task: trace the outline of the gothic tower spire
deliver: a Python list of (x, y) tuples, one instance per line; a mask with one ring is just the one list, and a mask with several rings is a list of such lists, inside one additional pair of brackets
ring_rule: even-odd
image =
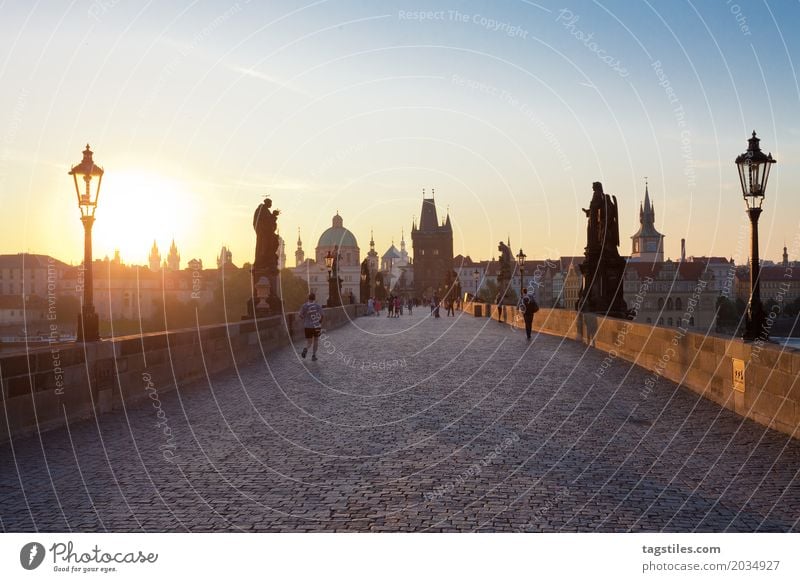
[(304, 251), (302, 247), (302, 242), (300, 233), (300, 229), (298, 226), (298, 232), (297, 247), (295, 253), (295, 259), (296, 267), (301, 266), (304, 261)]

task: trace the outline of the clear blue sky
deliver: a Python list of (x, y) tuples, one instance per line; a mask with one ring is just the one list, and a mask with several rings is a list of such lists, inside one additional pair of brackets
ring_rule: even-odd
[(747, 257), (745, 215), (733, 162), (754, 128), (777, 159), (762, 218), (762, 255), (777, 260), (785, 239), (794, 258), (800, 258), (798, 69), (800, 2), (695, 2), (356, 2), (139, 2), (102, 0), (95, 2), (4, 2), (0, 11), (0, 194), (3, 211), (0, 252), (39, 251), (77, 262), (82, 256), (81, 231), (68, 171), (88, 140), (106, 171), (96, 229), (96, 256), (121, 248), (125, 260), (143, 263), (154, 238), (164, 251), (174, 235), (185, 260), (196, 256), (211, 264), (222, 243), (231, 246), (237, 264), (252, 259), (252, 212), (264, 193), (272, 194), (291, 258), (298, 226), (308, 253), (337, 209), (366, 251), (371, 227), (381, 251), (406, 231), (420, 208), (421, 189), (435, 187), (438, 206), (450, 209), (456, 231), (455, 250), (483, 259), (496, 254), (497, 240), (508, 238), (531, 257), (580, 254), (585, 243), (582, 207), (589, 203), (592, 182), (598, 180), (620, 200), (622, 253), (629, 252), (629, 237), (636, 229), (646, 175), (656, 208), (656, 225), (666, 236), (666, 255), (677, 257), (682, 236), (690, 254)]

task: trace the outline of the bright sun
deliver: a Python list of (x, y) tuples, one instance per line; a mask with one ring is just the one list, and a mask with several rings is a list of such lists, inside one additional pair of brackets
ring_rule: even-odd
[(127, 263), (145, 264), (154, 239), (158, 244), (163, 259), (166, 255), (173, 236), (179, 248), (187, 243), (194, 214), (191, 194), (181, 182), (158, 175), (124, 171), (105, 174), (103, 180), (93, 232), (95, 258), (101, 258), (106, 255), (113, 256), (114, 249), (119, 249), (123, 261)]

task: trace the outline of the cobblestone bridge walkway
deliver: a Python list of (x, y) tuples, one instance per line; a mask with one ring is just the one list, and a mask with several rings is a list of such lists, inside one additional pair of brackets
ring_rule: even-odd
[(431, 319), (426, 309), (400, 319), (366, 317), (328, 334), (317, 363), (300, 359), (297, 346), (269, 353), (266, 360), (159, 395), (166, 420), (174, 436), (174, 449), (164, 449), (165, 439), (151, 402), (0, 447), (0, 520), (3, 530), (155, 531), (800, 531), (800, 443), (747, 421), (662, 379), (650, 394), (643, 390), (646, 371), (615, 360), (599, 378), (605, 354), (570, 341), (541, 334), (528, 344), (522, 334), (496, 322), (463, 317)]

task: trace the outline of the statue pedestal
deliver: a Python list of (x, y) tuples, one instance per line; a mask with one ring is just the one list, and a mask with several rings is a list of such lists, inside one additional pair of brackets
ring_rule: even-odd
[(335, 307), (340, 306), (343, 304), (341, 296), (341, 289), (342, 279), (338, 277), (329, 277), (329, 296), (325, 307)]
[(265, 269), (252, 268), (251, 275), (253, 283), (253, 296), (248, 300), (247, 307), (247, 315), (242, 319), (250, 319), (267, 317), (280, 314), (282, 311), (282, 300), (275, 293), (278, 288), (278, 277), (277, 273), (271, 274)]
[(602, 257), (596, 258), (588, 257), (580, 267), (583, 278), (583, 285), (576, 307), (578, 311), (601, 313), (613, 317), (628, 318), (628, 310), (624, 297), (624, 284), (623, 280), (626, 260), (620, 256), (610, 257)]

